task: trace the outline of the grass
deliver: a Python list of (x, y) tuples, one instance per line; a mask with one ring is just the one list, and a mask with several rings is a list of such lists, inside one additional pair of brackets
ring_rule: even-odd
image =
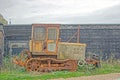
[(21, 68), (12, 64), (13, 63), (8, 63), (9, 60), (8, 60), (4, 62), (7, 62), (5, 63), (3, 68), (0, 73), (0, 80), (45, 80), (57, 78), (64, 78), (77, 77), (84, 76), (97, 75), (101, 74), (116, 73), (120, 73), (120, 64), (114, 64), (106, 63), (102, 63), (102, 64), (101, 68), (91, 69), (88, 68), (90, 67), (85, 65), (81, 67), (79, 66), (77, 71), (76, 72), (62, 71), (53, 72), (49, 73), (44, 73), (43, 75), (43, 73), (27, 72), (26, 72), (24, 68)]
[(28, 74), (24, 73), (20, 73), (19, 75), (17, 74), (10, 74), (6, 73), (8, 74), (4, 73), (0, 75), (3, 77), (0, 77), (1, 80), (44, 80), (56, 78), (65, 78), (72, 77), (83, 76), (84, 74), (85, 73), (76, 72), (72, 72), (62, 71), (58, 71), (60, 72), (55, 72), (43, 74), (34, 74), (26, 73)]

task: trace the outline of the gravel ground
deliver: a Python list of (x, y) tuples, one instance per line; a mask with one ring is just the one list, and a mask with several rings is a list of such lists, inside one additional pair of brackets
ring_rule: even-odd
[(64, 79), (63, 78), (55, 79), (50, 79), (53, 80), (120, 80), (120, 73), (113, 73), (111, 74), (100, 75), (88, 76), (76, 77)]

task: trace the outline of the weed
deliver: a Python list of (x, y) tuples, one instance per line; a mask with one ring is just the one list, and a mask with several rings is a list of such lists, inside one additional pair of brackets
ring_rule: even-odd
[(43, 73), (30, 72), (26, 72), (26, 70), (25, 69), (15, 65), (11, 62), (9, 61), (11, 61), (9, 57), (8, 57), (3, 60), (4, 62), (4, 64), (0, 75), (0, 79), (3, 80), (44, 80), (56, 78), (67, 78), (72, 77), (87, 76), (101, 74), (115, 73), (119, 73), (120, 71), (120, 64), (116, 64), (114, 60), (112, 63), (113, 64), (106, 62), (101, 62), (102, 65), (101, 68), (96, 68), (94, 69), (92, 65), (87, 65), (85, 64), (81, 66), (78, 66), (78, 70), (76, 72), (64, 71), (59, 71), (48, 73), (43, 74)]

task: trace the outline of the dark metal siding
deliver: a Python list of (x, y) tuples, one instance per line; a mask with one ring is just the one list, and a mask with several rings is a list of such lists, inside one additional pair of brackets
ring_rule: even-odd
[[(98, 25), (94, 24), (96, 25), (89, 24), (91, 25), (87, 25), (83, 24), (85, 25), (80, 25), (80, 43), (86, 43), (87, 45), (87, 50), (86, 48), (87, 52), (86, 50), (87, 54), (88, 52), (97, 53), (101, 53), (107, 56), (111, 55), (111, 53), (114, 53), (116, 57), (120, 57), (120, 53), (119, 55), (120, 51), (120, 25), (116, 24), (111, 24), (113, 25), (109, 24), (108, 25), (104, 24), (106, 25), (100, 24)], [(77, 33), (77, 29), (79, 25), (72, 25), (66, 24), (68, 25), (61, 25), (60, 36), (63, 42), (64, 41), (68, 41), (71, 35), (72, 36), (76, 31)], [(77, 42), (77, 36), (74, 36), (72, 40), (69, 42)]]
[[(120, 57), (120, 54), (117, 53), (120, 53), (120, 24), (81, 24), (80, 27), (80, 42), (82, 43), (86, 43), (87, 45), (87, 52), (102, 53), (108, 55), (111, 53), (116, 53), (118, 58), (119, 55)], [(32, 29), (31, 31), (32, 26), (30, 25), (6, 25), (8, 26), (4, 26), (5, 36), (6, 36), (5, 39), (5, 47), (6, 49), (9, 45), (8, 46), (9, 41), (29, 41), (30, 39), (31, 33)], [(77, 24), (61, 24), (60, 29), (60, 35), (61, 41), (65, 42), (69, 40), (72, 35), (77, 31), (79, 25)], [(71, 41), (72, 42), (77, 42), (77, 35), (76, 37), (75, 35)], [(15, 50), (14, 51), (15, 53)]]
[(2, 65), (2, 60), (3, 62), (2, 58), (3, 60), (4, 48), (4, 33), (3, 26), (4, 25), (0, 24), (0, 69)]
[[(20, 43), (22, 40), (22, 44), (24, 41), (26, 44), (26, 41), (29, 46), (29, 44), (28, 43), (31, 37), (31, 33), (32, 27), (31, 25), (6, 25), (5, 27), (4, 25), (5, 39), (5, 50), (6, 54), (9, 54), (11, 49), (13, 49), (11, 54), (15, 53), (19, 53), (21, 51), (19, 50), (23, 50), (19, 48), (21, 47), (18, 47), (18, 50), (16, 47), (15, 49), (11, 47), (10, 48), (10, 44), (13, 44), (10, 42), (13, 42), (18, 43), (16, 42)], [(28, 49), (28, 47), (25, 48)]]

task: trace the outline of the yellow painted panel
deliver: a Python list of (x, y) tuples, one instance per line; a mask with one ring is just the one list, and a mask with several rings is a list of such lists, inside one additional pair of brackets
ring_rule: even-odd
[(59, 42), (59, 44), (64, 45), (68, 45), (81, 46), (85, 46), (86, 48), (86, 44), (84, 43), (75, 43), (63, 42)]
[(85, 58), (86, 44), (82, 43), (69, 43), (63, 42), (59, 42), (58, 50), (60, 51), (58, 51), (59, 55), (58, 58), (61, 59), (70, 59), (79, 60), (80, 59), (84, 60)]
[(33, 43), (33, 52), (42, 52), (42, 42), (36, 41), (34, 42)]
[(51, 43), (55, 41), (53, 40), (48, 40), (47, 43)]
[(32, 40), (30, 40), (29, 44), (30, 52), (32, 52)]

